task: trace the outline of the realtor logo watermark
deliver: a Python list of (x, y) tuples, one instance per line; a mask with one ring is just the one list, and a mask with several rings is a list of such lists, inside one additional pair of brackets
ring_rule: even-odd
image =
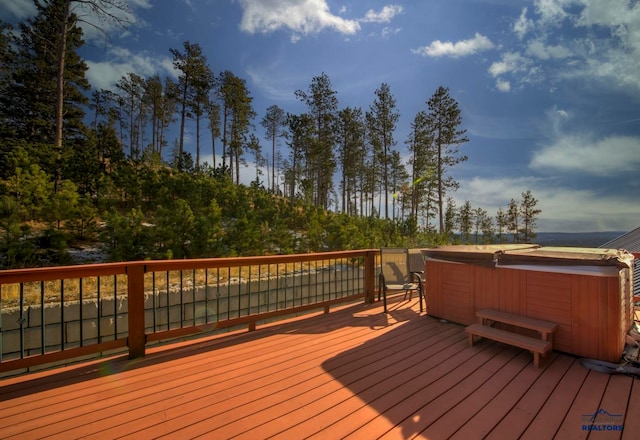
[(584, 414), (582, 417), (582, 431), (622, 431), (624, 420), (624, 414), (613, 414), (600, 407), (594, 414)]

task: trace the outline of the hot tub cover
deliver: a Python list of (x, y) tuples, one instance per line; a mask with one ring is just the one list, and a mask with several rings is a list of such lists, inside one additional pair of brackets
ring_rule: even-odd
[(633, 255), (625, 250), (593, 248), (561, 247), (542, 247), (536, 244), (501, 244), (497, 245), (453, 245), (427, 249), (423, 252), (429, 258), (466, 264), (473, 264), (487, 267), (524, 265), (533, 266), (613, 266), (623, 268), (629, 268), (633, 263)]
[(623, 268), (628, 268), (632, 266), (633, 262), (633, 255), (625, 250), (611, 249), (566, 247), (540, 247), (532, 249), (509, 250), (500, 255), (498, 263), (503, 266), (510, 265), (538, 265), (561, 266), (613, 266)]
[(539, 248), (540, 246), (536, 244), (498, 244), (494, 245), (456, 245), (442, 246), (425, 250), (424, 254), (429, 258), (453, 262), (479, 265), (484, 266), (494, 267), (501, 255), (508, 251), (522, 250)]

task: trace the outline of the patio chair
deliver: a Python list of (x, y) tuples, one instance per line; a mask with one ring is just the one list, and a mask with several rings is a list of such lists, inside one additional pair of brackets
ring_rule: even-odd
[[(422, 269), (424, 272), (424, 264), (421, 266), (411, 264), (410, 253), (407, 248), (381, 248), (380, 252), (381, 258), (381, 271), (379, 277), (379, 282), (378, 301), (382, 295), (384, 302), (384, 312), (387, 313), (387, 293), (391, 291), (405, 291), (405, 300), (407, 294), (416, 291), (419, 293), (420, 311), (423, 312), (423, 283), (421, 274), (417, 272), (412, 272), (411, 269)], [(418, 260), (414, 254), (414, 256), (414, 262)]]

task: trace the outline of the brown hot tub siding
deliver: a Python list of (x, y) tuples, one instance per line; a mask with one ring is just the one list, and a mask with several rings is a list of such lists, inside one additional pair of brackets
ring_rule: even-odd
[(554, 349), (580, 356), (618, 362), (624, 347), (626, 334), (631, 324), (631, 290), (624, 286), (624, 273), (619, 277), (610, 277), (502, 268), (491, 268), (475, 265), (438, 261), (429, 259), (426, 265), (427, 293), (430, 315), (467, 325), (476, 322), (475, 311), (485, 308), (489, 308), (555, 322), (560, 325), (554, 339)]

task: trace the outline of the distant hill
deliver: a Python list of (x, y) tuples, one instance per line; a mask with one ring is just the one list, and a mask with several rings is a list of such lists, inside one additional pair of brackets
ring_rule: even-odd
[(624, 234), (626, 231), (604, 231), (602, 232), (568, 233), (554, 232), (538, 232), (536, 237), (533, 241), (534, 243), (546, 246), (559, 246), (582, 247), (598, 247)]

